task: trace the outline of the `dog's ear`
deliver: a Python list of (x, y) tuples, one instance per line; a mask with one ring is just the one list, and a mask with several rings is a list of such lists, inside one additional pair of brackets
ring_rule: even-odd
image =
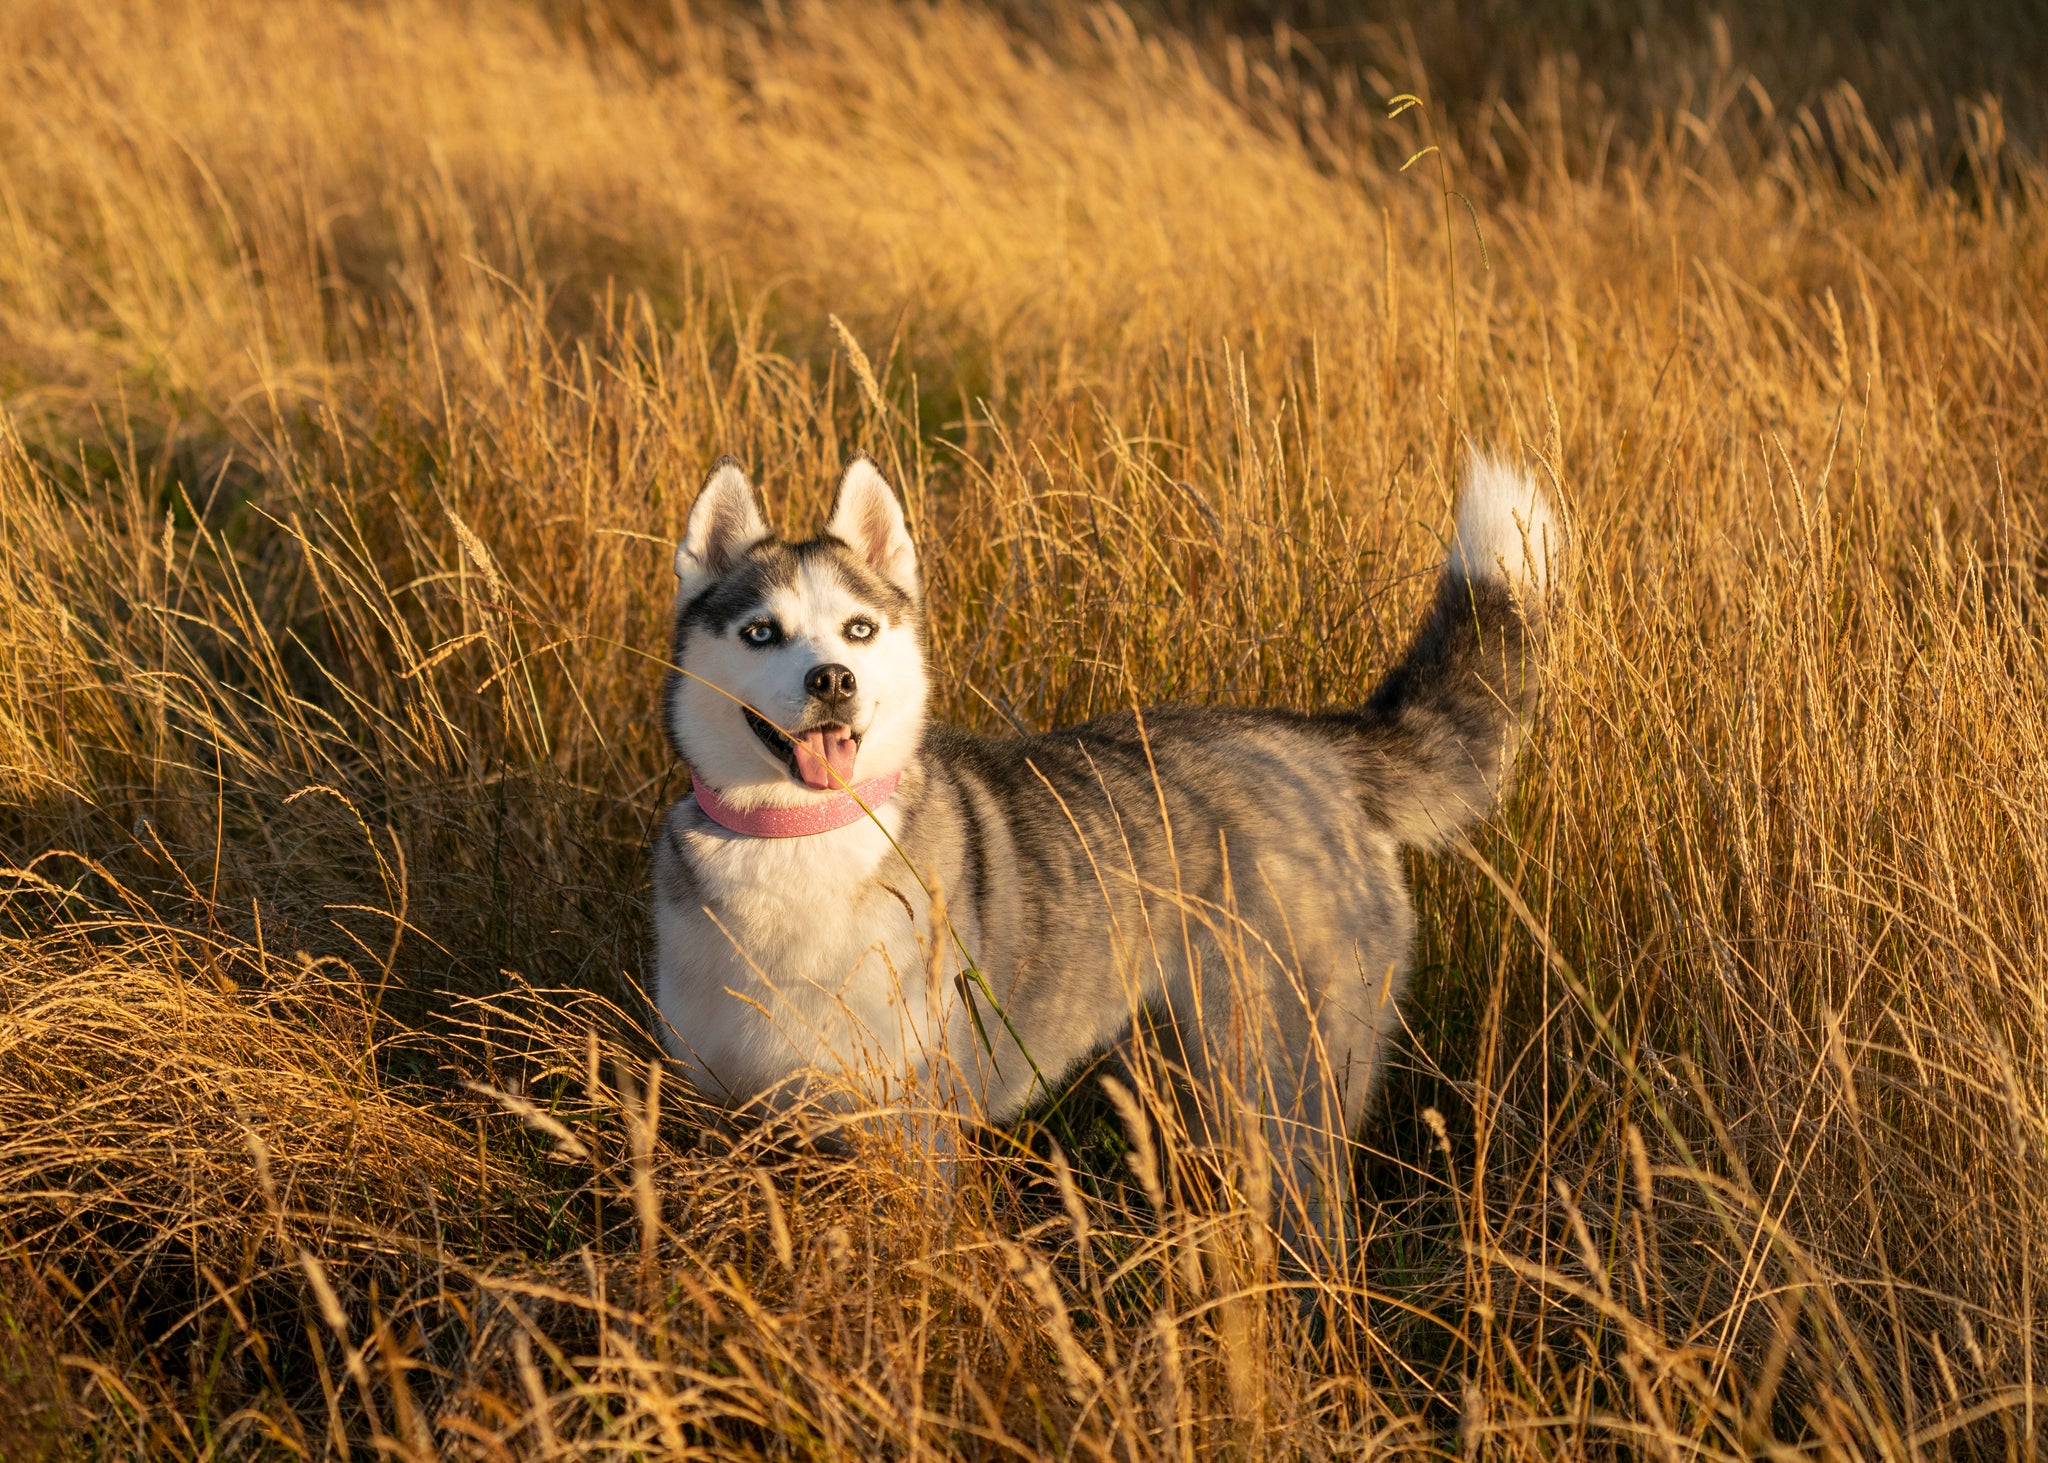
[(735, 459), (725, 456), (714, 467), (691, 510), (684, 536), (676, 550), (674, 564), (681, 597), (686, 600), (731, 568), (746, 550), (770, 535), (751, 481)]
[(870, 459), (861, 455), (849, 466), (840, 483), (825, 533), (844, 542), (887, 582), (915, 600), (921, 595), (917, 557), (897, 496)]

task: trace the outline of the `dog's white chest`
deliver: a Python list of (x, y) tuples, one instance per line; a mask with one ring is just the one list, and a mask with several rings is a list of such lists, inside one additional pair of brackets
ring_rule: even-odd
[(668, 888), (657, 866), (658, 999), (666, 1043), (704, 1090), (738, 1101), (794, 1097), (782, 1089), (807, 1071), (888, 1098), (874, 1083), (895, 1083), (926, 1071), (951, 1003), (950, 982), (941, 983), (935, 1012), (920, 935), (929, 919), (925, 896), (881, 829), (867, 821), (807, 838), (757, 838), (682, 827), (683, 819), (671, 814), (672, 856), (686, 863), (688, 878)]

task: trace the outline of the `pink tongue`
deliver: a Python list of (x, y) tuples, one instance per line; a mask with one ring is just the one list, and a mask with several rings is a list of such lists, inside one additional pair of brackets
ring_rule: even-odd
[(793, 742), (798, 770), (806, 786), (820, 790), (837, 790), (852, 783), (858, 743), (844, 727), (815, 728), (795, 738)]

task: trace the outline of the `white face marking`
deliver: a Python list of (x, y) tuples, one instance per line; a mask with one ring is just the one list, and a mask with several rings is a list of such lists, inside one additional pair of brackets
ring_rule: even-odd
[(819, 665), (838, 664), (853, 671), (856, 688), (848, 723), (860, 741), (854, 777), (863, 780), (902, 769), (916, 752), (924, 725), (928, 683), (919, 639), (909, 622), (891, 623), (883, 611), (853, 594), (827, 564), (807, 563), (793, 583), (775, 590), (759, 606), (738, 616), (723, 633), (693, 629), (682, 650), (684, 671), (670, 714), (693, 772), (729, 798), (737, 794), (742, 803), (800, 803), (820, 795), (803, 787), (747, 724), (741, 702), (783, 730), (796, 729), (806, 721), (805, 677)]

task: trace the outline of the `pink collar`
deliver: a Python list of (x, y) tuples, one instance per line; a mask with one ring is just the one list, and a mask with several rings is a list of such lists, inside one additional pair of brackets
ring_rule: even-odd
[(887, 802), (896, 791), (901, 775), (899, 771), (863, 781), (822, 801), (800, 806), (765, 806), (742, 809), (728, 802), (711, 787), (692, 778), (692, 792), (701, 810), (714, 822), (736, 833), (765, 838), (793, 838), (828, 832), (854, 824)]

